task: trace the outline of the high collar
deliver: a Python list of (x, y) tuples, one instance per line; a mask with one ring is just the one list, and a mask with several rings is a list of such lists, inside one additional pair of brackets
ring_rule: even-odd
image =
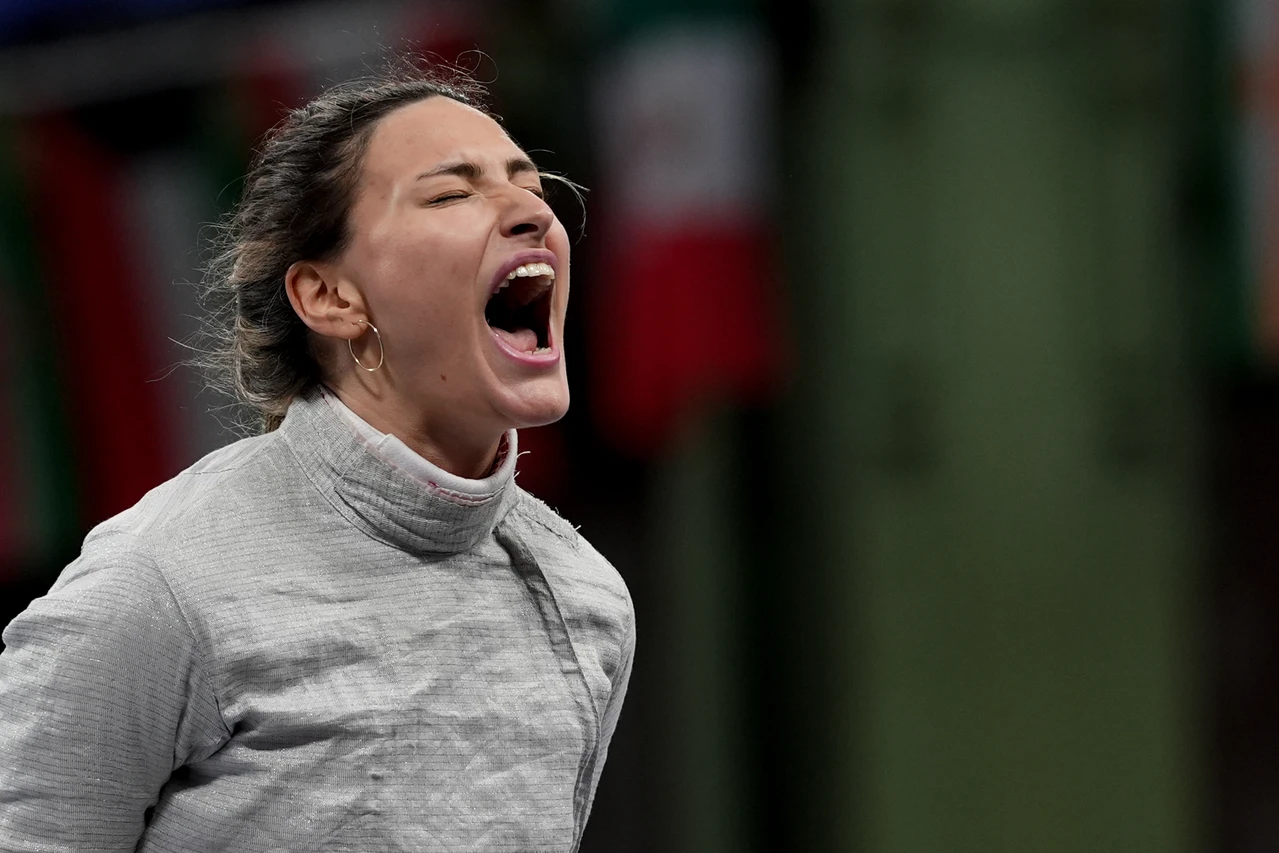
[(483, 480), (466, 480), (437, 469), (439, 477), (422, 479), (420, 469), (410, 473), (382, 456), (317, 389), (295, 399), (278, 431), (308, 478), (345, 518), (372, 537), (410, 553), (451, 554), (470, 550), (489, 535), (514, 502), (517, 490), (513, 482), (516, 452), (514, 430), (506, 434), (506, 457), (493, 474)]

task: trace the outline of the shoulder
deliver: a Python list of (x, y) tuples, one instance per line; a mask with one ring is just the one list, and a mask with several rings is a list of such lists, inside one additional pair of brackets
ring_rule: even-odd
[(576, 548), (587, 542), (572, 525), (547, 504), (522, 488), (515, 486), (516, 496), (511, 512), (513, 516), (557, 538), (567, 545)]
[(79, 557), (65, 568), (55, 587), (85, 583), (92, 573), (108, 571), (118, 584), (131, 579), (145, 590), (161, 584), (181, 603), (186, 600), (190, 583), (212, 575), (258, 536), (259, 528), (281, 526), (281, 516), (297, 502), (280, 499), (282, 494), (309, 488), (304, 481), (274, 433), (239, 440), (208, 455), (169, 480), (153, 488), (133, 506), (95, 526), (85, 537)]
[(93, 678), (95, 665), (103, 672), (128, 672), (139, 667), (150, 676), (180, 668), (194, 651), (194, 637), (187, 619), (146, 543), (126, 534), (117, 533), (101, 537), (92, 548), (87, 548), (61, 572), (47, 593), (34, 601), (4, 629), (8, 673), (22, 661), (40, 659), (64, 661), (68, 676), (75, 670), (71, 683), (81, 684)]
[(168, 612), (173, 601), (171, 592), (156, 564), (152, 549), (145, 543), (126, 533), (110, 532), (96, 538), (92, 547), (84, 548), (79, 556), (63, 569), (46, 595), (32, 603), (34, 608), (47, 607), (55, 612), (78, 613), (90, 617), (106, 612), (115, 614), (108, 622), (122, 628), (137, 627), (154, 622), (157, 613)]
[(548, 544), (559, 544), (580, 554), (585, 558), (602, 565), (615, 572), (610, 562), (601, 554), (580, 534), (579, 530), (543, 501), (517, 486), (517, 498), (512, 507), (511, 515), (526, 526), (531, 534)]
[(542, 572), (559, 608), (588, 680), (600, 689), (596, 701), (605, 702), (619, 683), (626, 681), (635, 644), (635, 608), (627, 585), (618, 570), (568, 522), (542, 501), (520, 489), (519, 497), (508, 516), (517, 526), (517, 533)]
[(634, 613), (629, 591), (623, 578), (611, 562), (592, 545), (574, 526), (548, 505), (523, 489), (518, 489), (518, 496), (509, 515), (523, 528), (525, 537), (531, 549), (538, 553), (543, 570), (560, 575), (572, 575), (574, 579), (608, 593), (622, 602), (625, 609)]
[(226, 511), (269, 501), (274, 482), (278, 484), (282, 466), (287, 468), (286, 454), (281, 453), (281, 444), (274, 432), (239, 440), (207, 455), (177, 475), (147, 492), (134, 506), (99, 524), (87, 534), (84, 545), (85, 552), (127, 547), (126, 542), (142, 550), (151, 549), (158, 554), (177, 539), (186, 539), (210, 522), (224, 523)]
[(150, 490), (135, 505), (95, 526), (86, 536), (79, 555), (63, 569), (46, 596), (36, 601), (34, 607), (69, 614), (79, 613), (90, 620), (109, 612), (112, 617), (101, 622), (127, 630), (132, 622), (155, 624), (158, 614), (174, 612), (177, 604), (166, 567), (174, 546), (216, 512), (211, 512), (212, 505), (242, 501), (244, 473), (260, 466), (273, 443), (269, 435), (243, 439), (209, 454), (176, 476)]

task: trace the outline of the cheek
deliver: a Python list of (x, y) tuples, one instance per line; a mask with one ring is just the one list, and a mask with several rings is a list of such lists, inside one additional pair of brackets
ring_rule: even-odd
[(412, 320), (419, 323), (429, 319), (434, 326), (457, 322), (464, 307), (474, 302), (476, 266), (473, 259), (453, 245), (436, 240), (408, 240), (386, 246), (378, 278), (379, 300), (392, 315), (391, 320)]

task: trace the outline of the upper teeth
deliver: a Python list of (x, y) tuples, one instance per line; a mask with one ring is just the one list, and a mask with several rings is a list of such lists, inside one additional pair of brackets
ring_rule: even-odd
[(523, 264), (517, 267), (506, 276), (506, 280), (509, 281), (517, 277), (536, 277), (543, 276), (554, 279), (555, 275), (554, 268), (548, 263), (531, 263), (529, 264)]

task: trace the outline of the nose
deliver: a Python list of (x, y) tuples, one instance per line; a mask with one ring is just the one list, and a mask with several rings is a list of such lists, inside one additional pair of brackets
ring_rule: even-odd
[(503, 230), (504, 235), (513, 237), (522, 236), (531, 236), (540, 240), (546, 235), (554, 221), (555, 215), (544, 199), (520, 187), (512, 187), (513, 200), (506, 214)]

